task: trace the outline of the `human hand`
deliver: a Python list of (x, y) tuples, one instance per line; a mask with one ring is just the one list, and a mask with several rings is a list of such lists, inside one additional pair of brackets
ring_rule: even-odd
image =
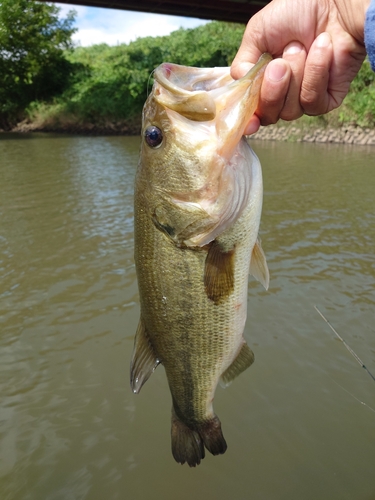
[(269, 52), (275, 59), (269, 63), (266, 69), (257, 110), (246, 130), (247, 135), (256, 132), (260, 126), (275, 123), (280, 119), (287, 120), (295, 120), (304, 114), (315, 115), (327, 113), (340, 105), (349, 90), (350, 84), (358, 72), (366, 54), (363, 39), (363, 31), (365, 15), (370, 0), (274, 0), (251, 18), (248, 24), (239, 50), (232, 64), (231, 71), (233, 78), (238, 79), (247, 72), (264, 52)]

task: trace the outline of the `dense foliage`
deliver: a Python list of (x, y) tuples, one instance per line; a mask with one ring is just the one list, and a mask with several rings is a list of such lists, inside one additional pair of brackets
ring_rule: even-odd
[(55, 5), (37, 3), (27, 0), (0, 0), (0, 126), (9, 123), (14, 122), (24, 109), (31, 101), (48, 99), (64, 91), (68, 83), (72, 65), (65, 56), (67, 48), (72, 47), (71, 36), (75, 30), (72, 26), (74, 21), (74, 14), (70, 13), (64, 21), (58, 18), (59, 9)]
[(340, 123), (352, 122), (365, 127), (375, 127), (375, 74), (371, 69), (369, 61), (367, 59), (363, 64), (358, 74), (352, 83), (350, 91), (341, 108), (338, 109)]
[[(85, 48), (79, 47), (67, 55), (68, 61), (76, 67), (75, 80), (56, 102), (53, 110), (62, 116), (74, 116), (83, 122), (92, 121), (103, 123), (112, 120), (116, 121), (128, 119), (140, 115), (142, 107), (147, 96), (147, 89), (151, 86), (150, 77), (155, 67), (165, 61), (186, 65), (205, 67), (230, 65), (243, 36), (243, 27), (236, 24), (214, 22), (191, 30), (179, 29), (169, 36), (152, 38), (153, 37), (140, 38), (131, 43), (110, 47), (104, 44)], [(40, 105), (37, 110), (42, 111)], [(35, 112), (35, 106), (31, 109)]]

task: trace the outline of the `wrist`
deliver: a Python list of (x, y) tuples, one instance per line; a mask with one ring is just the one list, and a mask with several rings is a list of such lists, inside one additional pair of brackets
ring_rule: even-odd
[(356, 39), (360, 44), (364, 45), (364, 24), (367, 10), (370, 4), (370, 0), (334, 0), (340, 17), (344, 26), (348, 33)]

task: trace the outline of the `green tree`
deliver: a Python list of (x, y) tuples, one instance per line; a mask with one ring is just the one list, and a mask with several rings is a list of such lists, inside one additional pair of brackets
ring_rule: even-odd
[(229, 66), (240, 44), (244, 30), (244, 26), (232, 23), (212, 22), (194, 29), (180, 29), (164, 37), (147, 37), (139, 38), (133, 42), (113, 47), (104, 44), (88, 47), (79, 47), (66, 56), (72, 63), (81, 64), (82, 69), (72, 85), (64, 92), (60, 102), (64, 104), (59, 108), (83, 121), (90, 121), (96, 123), (112, 120), (125, 120), (140, 117), (142, 108), (152, 84), (152, 71), (164, 61), (190, 66), (208, 67), (217, 66)]
[(58, 14), (60, 9), (52, 4), (39, 3), (31, 0), (0, 0), (0, 127), (8, 128), (20, 118), (25, 107), (33, 100), (46, 100), (62, 92), (67, 85), (74, 66), (64, 57), (64, 50), (72, 48), (71, 36), (76, 31), (73, 27), (75, 12), (71, 10), (65, 19), (59, 19)]

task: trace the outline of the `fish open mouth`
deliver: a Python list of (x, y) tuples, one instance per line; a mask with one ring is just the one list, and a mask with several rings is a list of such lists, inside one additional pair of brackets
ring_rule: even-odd
[(167, 108), (176, 111), (186, 118), (195, 121), (208, 121), (212, 120), (225, 109), (232, 109), (235, 102), (239, 103), (238, 107), (247, 108), (246, 117), (254, 113), (256, 106), (249, 106), (249, 94), (257, 97), (266, 65), (273, 58), (268, 54), (263, 54), (257, 63), (245, 76), (238, 80), (232, 80), (229, 67), (205, 68), (199, 68), (183, 66), (166, 62), (160, 65), (154, 72), (154, 78), (157, 83), (155, 91), (155, 100)]

